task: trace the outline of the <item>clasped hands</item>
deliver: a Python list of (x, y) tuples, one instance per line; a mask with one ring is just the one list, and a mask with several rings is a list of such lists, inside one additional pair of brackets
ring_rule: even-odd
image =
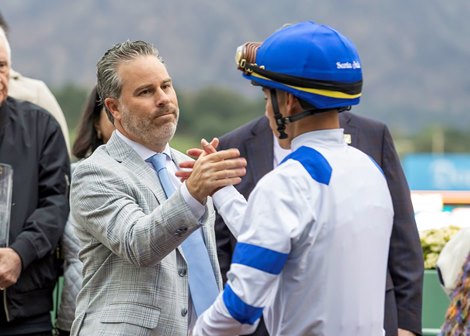
[(187, 154), (197, 160), (193, 161), (186, 161), (179, 164), (180, 169), (176, 174), (181, 180), (186, 182), (187, 189), (191, 195), (201, 203), (204, 204), (207, 196), (211, 196), (218, 190), (226, 186), (240, 183), (242, 178), (246, 173), (246, 160), (241, 157), (238, 149), (231, 149), (216, 151), (219, 142), (216, 137), (209, 143), (204, 139), (201, 140), (201, 148), (193, 148), (188, 150)]

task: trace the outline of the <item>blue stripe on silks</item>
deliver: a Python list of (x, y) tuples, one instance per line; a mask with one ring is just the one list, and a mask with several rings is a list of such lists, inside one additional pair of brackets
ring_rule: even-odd
[(239, 322), (243, 324), (250, 324), (252, 325), (261, 317), (263, 309), (262, 307), (255, 307), (247, 304), (238, 297), (228, 284), (225, 287), (223, 294), (223, 301), (229, 312), (232, 317)]
[(280, 273), (288, 257), (288, 254), (282, 253), (255, 245), (240, 242), (236, 244), (232, 260), (232, 263), (242, 264), (268, 273), (276, 275)]
[(314, 149), (306, 146), (302, 146), (284, 158), (280, 164), (281, 164), (290, 159), (296, 160), (301, 163), (313, 179), (318, 182), (324, 184), (328, 185), (331, 179), (332, 169), (330, 165), (323, 155)]

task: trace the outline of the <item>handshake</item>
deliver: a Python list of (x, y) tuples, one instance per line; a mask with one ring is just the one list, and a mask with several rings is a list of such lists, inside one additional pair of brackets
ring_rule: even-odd
[(188, 150), (187, 154), (196, 160), (182, 162), (179, 166), (181, 169), (176, 174), (181, 180), (186, 182), (187, 189), (191, 195), (201, 203), (204, 204), (207, 196), (211, 196), (220, 189), (226, 186), (235, 185), (241, 182), (241, 178), (246, 174), (246, 160), (240, 156), (240, 151), (236, 148), (218, 151), (216, 149), (219, 143), (219, 139), (215, 138), (209, 143), (204, 139), (201, 140), (201, 148), (193, 148)]

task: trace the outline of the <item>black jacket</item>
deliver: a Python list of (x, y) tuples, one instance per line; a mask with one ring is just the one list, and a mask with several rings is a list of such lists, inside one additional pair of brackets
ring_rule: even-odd
[(0, 162), (10, 164), (13, 168), (13, 186), (9, 246), (21, 256), (22, 268), (20, 276), (16, 284), (6, 289), (1, 301), (0, 313), (6, 315), (1, 319), (9, 321), (47, 313), (52, 309), (52, 294), (58, 275), (59, 269), (55, 253), (69, 213), (68, 193), (70, 170), (70, 165), (66, 145), (59, 124), (47, 111), (36, 105), (9, 97), (0, 107)]

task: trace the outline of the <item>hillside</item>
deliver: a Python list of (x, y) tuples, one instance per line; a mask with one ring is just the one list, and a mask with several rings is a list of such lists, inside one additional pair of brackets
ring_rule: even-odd
[(95, 64), (107, 48), (124, 39), (141, 39), (153, 42), (160, 50), (179, 90), (191, 91), (210, 85), (225, 86), (250, 95), (260, 94), (245, 82), (235, 68), (233, 55), (237, 46), (248, 40), (261, 40), (284, 23), (309, 19), (331, 25), (352, 39), (358, 48), (362, 59), (365, 80), (363, 102), (357, 112), (386, 121), (392, 128), (407, 131), (419, 130), (426, 125), (439, 123), (462, 128), (470, 128), (470, 79), (468, 75), (470, 55), (468, 39), (470, 35), (470, 4), (468, 0), (443, 1), (433, 0), (413, 2), (402, 0), (360, 0), (349, 2), (337, 0), (321, 1), (304, 0), (290, 1), (257, 0), (217, 1), (201, 0), (143, 1), (103, 0), (60, 1), (2, 0), (0, 9), (10, 24), (10, 38), (14, 55), (14, 67), (22, 73), (45, 80), (50, 86), (55, 87), (68, 83), (91, 86), (95, 78)]

